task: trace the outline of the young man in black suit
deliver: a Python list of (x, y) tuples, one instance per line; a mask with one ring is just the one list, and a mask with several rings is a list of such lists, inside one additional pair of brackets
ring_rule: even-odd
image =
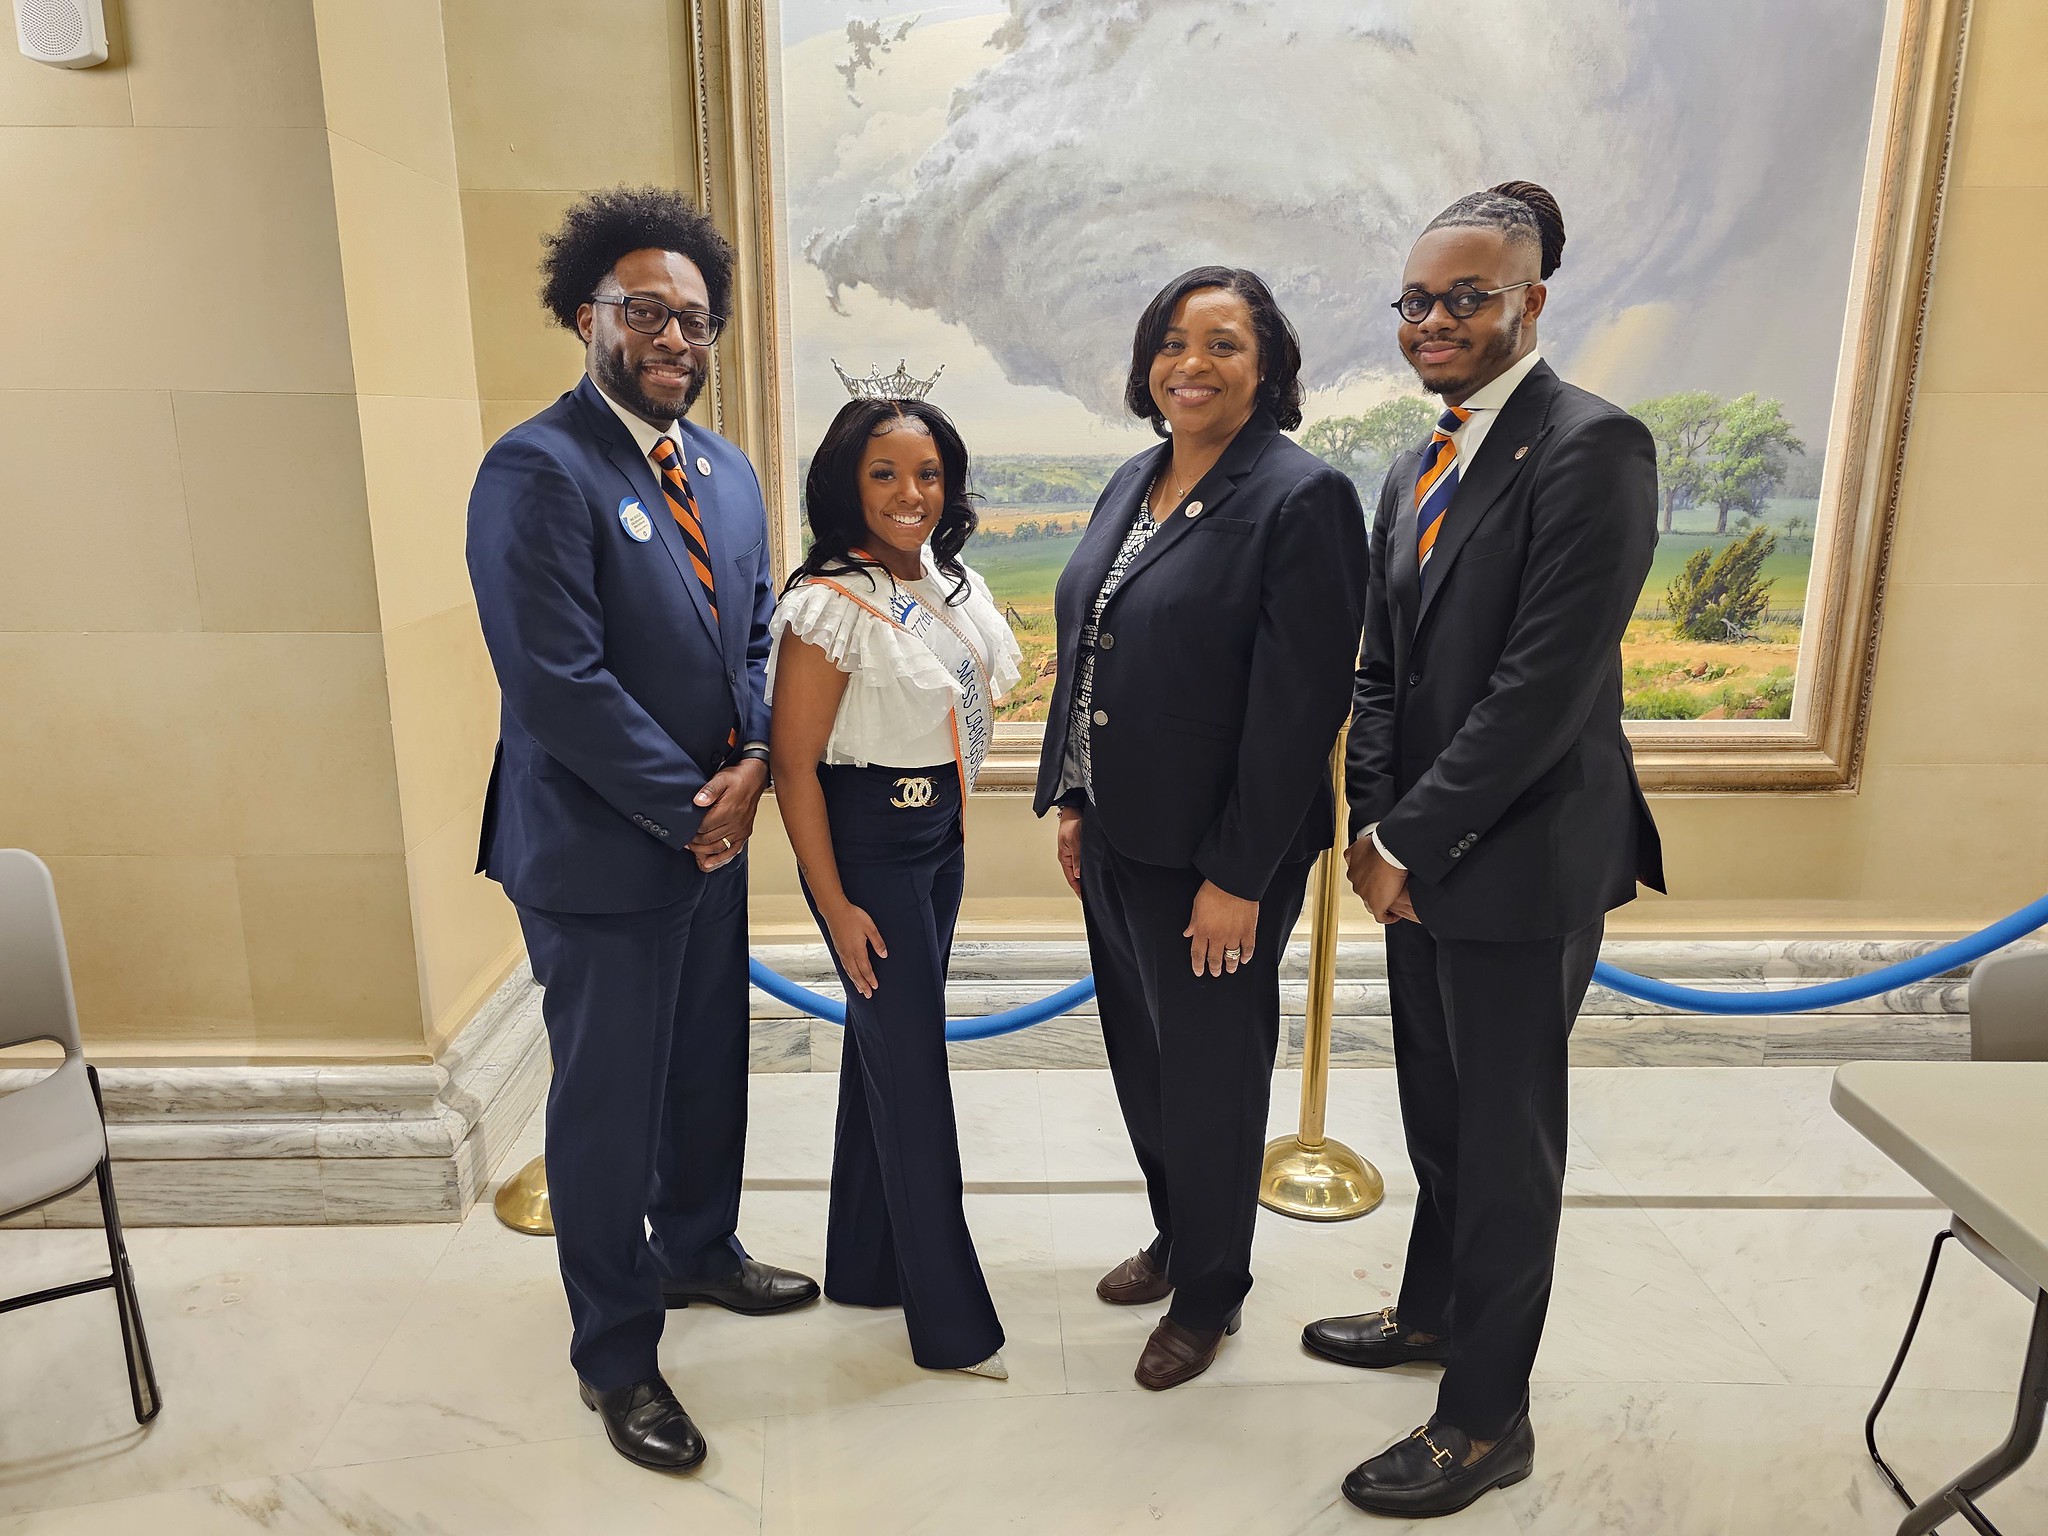
[(1533, 184), (1514, 182), (1454, 202), (1416, 242), (1402, 277), (1400, 344), (1423, 385), (1446, 405), (1430, 443), (1397, 459), (1382, 489), (1373, 536), (1364, 650), (1357, 676), (1347, 770), (1351, 881), (1385, 931), (1396, 1062), (1405, 1133), (1420, 1187), (1397, 1307), (1309, 1324), (1303, 1343), (1320, 1356), (1369, 1369), (1422, 1360), (1445, 1363), (1437, 1410), (1427, 1425), (1352, 1471), (1342, 1491), (1360, 1509), (1408, 1518), (1449, 1513), (1529, 1475), (1534, 1461), (1527, 1388), (1550, 1296), (1566, 1158), (1568, 1035), (1588, 987), (1608, 911), (1632, 899), (1639, 881), (1662, 890), (1661, 847), (1622, 731), (1620, 642), (1647, 577), (1656, 541), (1657, 476), (1650, 432), (1616, 406), (1561, 381), (1538, 355), (1537, 326), (1565, 236), (1555, 200)]

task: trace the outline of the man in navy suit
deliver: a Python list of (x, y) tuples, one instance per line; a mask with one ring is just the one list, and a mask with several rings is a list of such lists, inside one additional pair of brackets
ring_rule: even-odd
[(735, 1236), (745, 1135), (748, 1041), (746, 844), (767, 778), (765, 675), (772, 596), (763, 499), (749, 460), (731, 443), (681, 418), (702, 388), (731, 294), (733, 251), (704, 215), (672, 190), (650, 188), (603, 192), (570, 209), (543, 262), (545, 306), (586, 344), (586, 376), (556, 403), (503, 436), (487, 453), (469, 504), (468, 559), (486, 641), (502, 691), (501, 737), (483, 817), (479, 870), (500, 882), (516, 906), (543, 999), (555, 1072), (547, 1106), (546, 1162), (580, 1390), (622, 1456), (658, 1470), (686, 1470), (704, 1459), (706, 1443), (659, 1372), (656, 1353), (666, 1308), (708, 1301), (746, 1314), (779, 1311), (816, 1298), (814, 1281), (749, 1258)]

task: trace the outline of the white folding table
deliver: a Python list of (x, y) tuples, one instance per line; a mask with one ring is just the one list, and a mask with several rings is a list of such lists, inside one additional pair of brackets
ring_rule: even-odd
[[(1911, 1511), (1898, 1529), (1899, 1536), (1923, 1536), (1957, 1513), (1986, 1536), (1999, 1535), (1974, 1501), (2024, 1462), (2038, 1444), (2048, 1408), (2048, 1062), (1881, 1062), (1845, 1064), (1835, 1075), (1830, 1100), (1839, 1114), (1950, 1209), (1952, 1225), (1937, 1237), (1904, 1342), (1865, 1427), (1871, 1455)], [(2013, 1426), (2004, 1444), (1927, 1499), (1915, 1503), (1876, 1449), (1875, 1424), (1908, 1353), (1928, 1297), (1944, 1242), (1957, 1240), (2033, 1300), (2035, 1308)]]

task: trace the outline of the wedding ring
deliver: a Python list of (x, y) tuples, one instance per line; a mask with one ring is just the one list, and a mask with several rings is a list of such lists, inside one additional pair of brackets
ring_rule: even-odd
[(722, 851), (729, 851), (732, 846), (732, 840), (728, 837), (722, 837)]
[(1227, 948), (1222, 952), (1225, 959), (1233, 960), (1241, 958), (1241, 949), (1237, 948)]

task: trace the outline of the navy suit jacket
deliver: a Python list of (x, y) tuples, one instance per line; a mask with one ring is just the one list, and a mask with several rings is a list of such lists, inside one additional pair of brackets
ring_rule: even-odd
[[(685, 465), (701, 514), (717, 587), (717, 624), (649, 460), (588, 377), (547, 409), (504, 435), (484, 457), (469, 505), (467, 557), (485, 639), (502, 693), (500, 740), (484, 810), (478, 866), (521, 905), (589, 914), (645, 910), (680, 900), (702, 876), (686, 847), (702, 819), (692, 799), (725, 758), (729, 738), (767, 740), (765, 677), (772, 607), (764, 503), (752, 466), (737, 446), (685, 420), (681, 427)], [(652, 528), (643, 542), (629, 523)]]

